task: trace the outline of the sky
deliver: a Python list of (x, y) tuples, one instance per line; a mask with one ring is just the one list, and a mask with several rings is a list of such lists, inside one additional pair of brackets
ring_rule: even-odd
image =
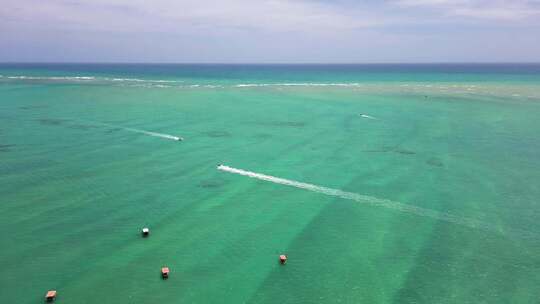
[(540, 62), (540, 0), (342, 0), (220, 0), (0, 0), (0, 62), (138, 62), (213, 63), (382, 63), (449, 62)]

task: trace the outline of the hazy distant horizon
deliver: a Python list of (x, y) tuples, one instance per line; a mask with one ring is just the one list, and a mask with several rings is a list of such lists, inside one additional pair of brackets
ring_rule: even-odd
[(0, 49), (0, 62), (140, 63), (332, 63), (449, 63), (540, 62), (540, 0), (455, 0), (408, 0), (370, 1), (330, 0), (264, 1), (232, 0), (221, 2), (209, 0), (161, 0), (149, 2), (125, 0), (66, 1), (4, 0), (0, 13), (0, 42), (4, 47)]
[(0, 65), (14, 65), (18, 64), (25, 65), (55, 64), (62, 65), (78, 65), (82, 64), (97, 65), (103, 64), (122, 65), (540, 65), (540, 61), (532, 62), (507, 62), (503, 61), (499, 62), (431, 62), (141, 62), (109, 62), (105, 61), (99, 62), (82, 62), (40, 61), (6, 61), (4, 62), (0, 61)]

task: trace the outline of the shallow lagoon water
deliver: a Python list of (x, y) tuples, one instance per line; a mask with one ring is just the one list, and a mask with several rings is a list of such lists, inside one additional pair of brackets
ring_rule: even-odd
[[(502, 66), (294, 66), (2, 65), (0, 71), (0, 227), (4, 232), (0, 238), (0, 293), (6, 303), (37, 303), (50, 288), (58, 290), (58, 303), (449, 303), (532, 303), (538, 300), (540, 277), (540, 158), (540, 68), (534, 65)], [(217, 164), (395, 202), (488, 225), (490, 229), (477, 228), (350, 200), (217, 170)], [(182, 142), (130, 131), (125, 128), (184, 137)], [(161, 281), (159, 270), (164, 264), (171, 268), (170, 280)], [(140, 229), (147, 225), (152, 231), (150, 238), (140, 238)], [(290, 256), (286, 266), (279, 265), (278, 254)], [(361, 113), (377, 119), (362, 118)]]

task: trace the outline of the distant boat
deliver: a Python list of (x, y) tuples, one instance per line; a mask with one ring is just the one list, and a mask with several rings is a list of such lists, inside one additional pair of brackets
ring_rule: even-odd
[(369, 119), (377, 119), (369, 115), (365, 114), (359, 114), (361, 117)]

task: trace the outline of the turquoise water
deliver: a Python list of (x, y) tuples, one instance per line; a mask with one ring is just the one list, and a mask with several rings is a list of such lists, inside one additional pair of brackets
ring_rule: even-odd
[[(0, 293), (4, 303), (40, 303), (48, 289), (57, 289), (59, 303), (536, 303), (540, 293), (540, 157), (540, 65), (381, 65), (355, 66), (97, 65), (0, 65), (0, 225)], [(351, 199), (216, 170), (217, 164), (366, 196), (362, 199)], [(172, 270), (168, 281), (161, 280), (159, 270), (166, 265)], [(150, 238), (141, 238), (140, 229), (146, 225), (152, 230)], [(279, 265), (278, 256), (285, 252), (289, 258), (285, 266)], [(173, 141), (159, 134), (184, 137), (184, 141)]]

